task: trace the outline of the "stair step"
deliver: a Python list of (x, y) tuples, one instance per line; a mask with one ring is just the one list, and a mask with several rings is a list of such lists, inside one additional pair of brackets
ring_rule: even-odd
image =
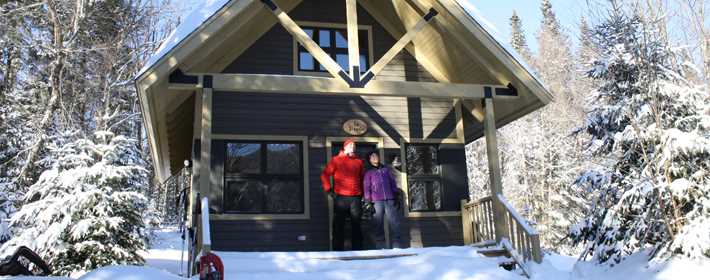
[(368, 260), (375, 260), (384, 259), (397, 258), (406, 257), (417, 256), (417, 254), (391, 254), (387, 255), (383, 255), (363, 256), (348, 256), (332, 257), (328, 257), (314, 258), (312, 259), (321, 260), (334, 260), (345, 261)]
[(477, 250), (478, 253), (487, 257), (510, 257), (509, 253), (504, 249), (500, 248), (485, 248), (487, 249), (483, 249)]
[(497, 244), (495, 240), (485, 240), (487, 241), (483, 241), (476, 243), (470, 244), (470, 246), (477, 248), (483, 248), (490, 247), (498, 245)]

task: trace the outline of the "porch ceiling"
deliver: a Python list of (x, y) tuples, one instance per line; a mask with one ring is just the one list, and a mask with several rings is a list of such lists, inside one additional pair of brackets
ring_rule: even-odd
[[(519, 98), (512, 100), (496, 101), (496, 116), (499, 127), (551, 102), (551, 96), (537, 80), (529, 73), (453, 0), (358, 0), (360, 7), (364, 9), (374, 18), (396, 39), (403, 35), (432, 7), (440, 13), (414, 39), (405, 49), (441, 83), (514, 85), (518, 90)], [(164, 180), (182, 164), (181, 157), (189, 157), (190, 148), (181, 147), (187, 145), (178, 139), (192, 139), (192, 108), (188, 110), (192, 93), (168, 88), (167, 80), (170, 73), (179, 68), (186, 72), (201, 73), (219, 73), (240, 55), (259, 38), (277, 24), (277, 20), (259, 0), (232, 0), (200, 27), (183, 40), (137, 79), (137, 86), (140, 93), (145, 122), (149, 131), (150, 142), (157, 173), (160, 180)], [(303, 0), (275, 0), (279, 7), (287, 13), (300, 4)], [(474, 116), (481, 116), (480, 102), (474, 101), (469, 103)], [(190, 126), (174, 124), (190, 120)], [(475, 132), (477, 138), (483, 132)]]

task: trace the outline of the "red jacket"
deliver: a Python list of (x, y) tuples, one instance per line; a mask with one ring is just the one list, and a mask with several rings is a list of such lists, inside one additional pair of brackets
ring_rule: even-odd
[(348, 156), (341, 151), (339, 155), (335, 156), (327, 165), (321, 175), (321, 179), (324, 191), (328, 193), (331, 189), (330, 177), (332, 176), (335, 187), (334, 188), (334, 192), (339, 195), (348, 196), (359, 196), (363, 194), (363, 189), (364, 167), (363, 162), (356, 156)]

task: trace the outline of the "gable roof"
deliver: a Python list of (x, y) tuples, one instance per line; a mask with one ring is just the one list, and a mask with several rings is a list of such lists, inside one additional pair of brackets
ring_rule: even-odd
[[(193, 95), (189, 92), (172, 90), (168, 87), (167, 78), (175, 69), (200, 73), (221, 72), (222, 63), (232, 61), (265, 32), (277, 23), (275, 17), (267, 16), (268, 11), (259, 0), (203, 0), (166, 39), (138, 73), (136, 80), (144, 122), (147, 128), (151, 151), (158, 178), (163, 180), (183, 164), (181, 157), (189, 155), (190, 143), (175, 143), (170, 137), (184, 138), (194, 131), (191, 124), (176, 124), (178, 116), (195, 113), (185, 104)], [(440, 83), (491, 83), (503, 85), (511, 83), (520, 91), (520, 98), (513, 102), (505, 102), (496, 106), (496, 123), (502, 126), (543, 106), (552, 100), (552, 96), (531, 69), (507, 43), (501, 39), (494, 27), (466, 0), (413, 0), (409, 1), (359, 0), (358, 4), (384, 27), (385, 31), (395, 39), (401, 37), (413, 23), (421, 17), (420, 12), (435, 6), (439, 14), (425, 30), (411, 42), (407, 49)], [(286, 13), (301, 4), (303, 0), (276, 0)], [(477, 138), (482, 136), (482, 129), (475, 128), (472, 137)], [(473, 110), (480, 113), (480, 107)]]
[[(202, 2), (198, 3), (191, 13), (176, 27), (155, 52), (145, 63), (141, 70), (137, 73), (136, 77), (139, 78), (181, 43), (198, 30), (203, 24), (216, 15), (232, 1), (241, 1), (239, 0), (205, 0)], [(482, 14), (469, 0), (453, 0), (461, 9), (465, 10), (471, 21), (479, 26), (502, 48), (535, 79), (538, 84), (545, 87), (542, 81), (536, 73), (525, 61), (522, 57), (499, 33), (494, 25), (487, 19)]]

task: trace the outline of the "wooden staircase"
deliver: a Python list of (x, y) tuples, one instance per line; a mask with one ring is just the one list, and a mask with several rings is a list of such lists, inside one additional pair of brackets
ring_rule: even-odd
[[(495, 199), (491, 196), (472, 201), (462, 200), (461, 207), (464, 240), (465, 244), (480, 248), (477, 252), (487, 257), (506, 257), (506, 261), (501, 262), (500, 266), (508, 270), (518, 267), (526, 277), (530, 277), (529, 263), (532, 261), (536, 263), (542, 262), (542, 254), (540, 244), (539, 235), (508, 202), (502, 194), (498, 194)], [(496, 220), (495, 209), (504, 209), (503, 220)]]

